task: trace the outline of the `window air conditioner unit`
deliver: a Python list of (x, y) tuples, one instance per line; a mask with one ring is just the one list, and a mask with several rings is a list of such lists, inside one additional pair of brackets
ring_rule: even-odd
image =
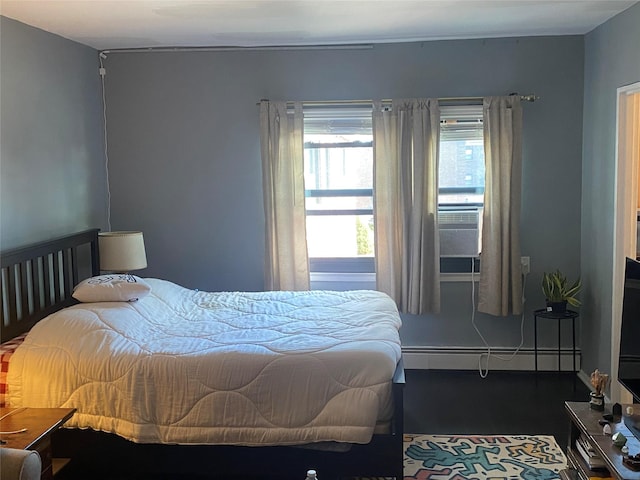
[(476, 257), (479, 253), (479, 232), (480, 210), (469, 210), (465, 211), (455, 210), (441, 210), (438, 212), (440, 247), (440, 257)]

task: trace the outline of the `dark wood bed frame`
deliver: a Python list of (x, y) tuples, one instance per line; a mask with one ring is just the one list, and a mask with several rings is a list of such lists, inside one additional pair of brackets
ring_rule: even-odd
[[(403, 402), (404, 372), (401, 360), (396, 369), (393, 381), (394, 416), (389, 434), (375, 434), (369, 444), (354, 445), (346, 452), (341, 452), (294, 447), (253, 447), (206, 445), (195, 446), (135, 444), (111, 434), (89, 430), (63, 429), (54, 435), (54, 455), (59, 456), (71, 456), (73, 460), (66, 469), (82, 468), (90, 465), (93, 471), (157, 474), (165, 478), (167, 474), (175, 474), (175, 478), (252, 478), (303, 479), (307, 468), (315, 468), (323, 480), (364, 476), (403, 478)], [(3, 342), (29, 331), (41, 318), (77, 302), (71, 296), (74, 285), (83, 279), (99, 273), (98, 229), (92, 229), (63, 237), (0, 253), (2, 290), (0, 338)]]

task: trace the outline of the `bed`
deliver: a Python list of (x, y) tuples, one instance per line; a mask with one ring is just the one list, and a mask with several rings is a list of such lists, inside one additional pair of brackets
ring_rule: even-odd
[[(83, 278), (98, 276), (97, 230), (91, 230), (2, 254), (2, 342), (19, 339), (8, 360), (7, 395), (11, 406), (72, 406), (79, 410), (67, 425), (76, 432), (91, 431), (106, 436), (116, 436), (133, 445), (162, 445), (161, 458), (169, 458), (168, 449), (182, 458), (192, 452), (197, 459), (207, 458), (201, 469), (224, 478), (247, 476), (242, 467), (253, 468), (254, 463), (275, 459), (277, 466), (267, 467), (284, 479), (296, 469), (315, 468), (325, 473), (324, 479), (364, 475), (402, 478), (402, 386), (404, 382), (398, 333), (399, 317), (391, 299), (377, 292), (197, 292), (160, 279), (140, 279), (151, 291), (136, 302), (78, 302), (70, 295)], [(239, 452), (245, 460), (226, 465), (221, 460)], [(53, 379), (67, 364), (74, 366), (57, 385)], [(44, 388), (34, 378), (34, 371), (51, 383)], [(167, 472), (157, 455), (151, 463)], [(115, 350), (121, 354), (115, 362), (111, 356)]]

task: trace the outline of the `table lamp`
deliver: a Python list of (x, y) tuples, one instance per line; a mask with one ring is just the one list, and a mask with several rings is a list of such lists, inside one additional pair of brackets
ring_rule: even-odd
[(113, 231), (99, 233), (99, 244), (100, 270), (121, 273), (127, 273), (133, 270), (139, 270), (147, 267), (146, 253), (144, 244), (143, 233), (138, 231)]

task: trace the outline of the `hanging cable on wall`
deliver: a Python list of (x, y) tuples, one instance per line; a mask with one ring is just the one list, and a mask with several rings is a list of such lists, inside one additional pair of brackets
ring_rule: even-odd
[(101, 80), (102, 97), (103, 117), (103, 134), (104, 148), (105, 170), (107, 201), (107, 231), (111, 231), (111, 196), (109, 178), (109, 162), (108, 151), (107, 128), (107, 114), (106, 103), (105, 82), (106, 70), (102, 61), (107, 58), (105, 52), (99, 52), (99, 65), (100, 63), (99, 73)]
[[(489, 364), (492, 356), (497, 359), (503, 361), (511, 361), (520, 350), (524, 343), (524, 325), (525, 313), (524, 309), (525, 301), (525, 292), (527, 273), (523, 274), (522, 293), (522, 297), (523, 311), (521, 316), (520, 329), (520, 342), (516, 349), (512, 352), (510, 356), (506, 357), (492, 353), (491, 347), (479, 329), (475, 321), (476, 304), (475, 301), (475, 272), (473, 268), (473, 260), (472, 258), (471, 283), (471, 294), (472, 312), (471, 323), (483, 342), (484, 346), (487, 348), (487, 352), (480, 354), (478, 362), (478, 368), (481, 378), (487, 378), (489, 371)], [(483, 369), (483, 360), (486, 356), (486, 363)]]

